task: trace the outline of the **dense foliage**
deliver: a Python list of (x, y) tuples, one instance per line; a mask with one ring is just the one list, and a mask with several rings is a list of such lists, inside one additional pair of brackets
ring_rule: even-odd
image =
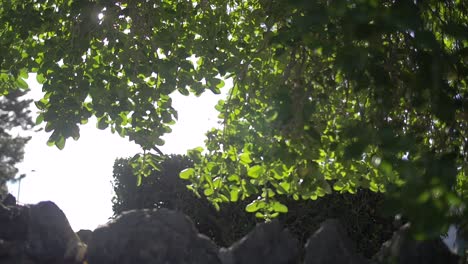
[[(190, 180), (195, 190), (202, 190), (217, 207), (221, 203), (259, 196), (246, 210), (269, 219), (289, 210), (277, 197), (284, 195), (299, 199), (316, 199), (333, 191), (355, 193), (360, 187), (385, 193), (394, 201), (393, 206), (410, 218), (419, 230), (434, 236), (447, 228), (449, 221), (456, 221), (452, 208), (462, 208), (467, 201), (468, 118), (467, 114), (468, 12), (467, 2), (456, 0), (395, 1), (391, 0), (316, 1), (302, 0), (223, 0), (205, 1), (49, 0), (23, 1), (13, 0), (0, 3), (0, 80), (25, 88), (27, 72), (37, 72), (37, 80), (43, 84), (44, 98), (36, 103), (42, 113), (37, 120), (46, 122), (46, 130), (52, 132), (49, 143), (63, 149), (66, 138), (79, 138), (79, 125), (95, 115), (100, 129), (108, 127), (142, 146), (144, 152), (136, 161), (139, 177), (150, 174), (149, 165), (154, 165), (153, 149), (162, 144), (161, 136), (169, 131), (178, 114), (171, 104), (171, 92), (200, 94), (208, 89), (218, 94), (224, 83), (222, 77), (231, 77), (234, 84), (227, 99), (219, 102), (217, 109), (225, 127), (207, 133), (206, 152), (196, 148), (190, 154), (196, 165), (180, 175)], [(466, 209), (459, 219), (468, 219)], [(11, 89), (0, 86), (2, 94)]]
[[(28, 107), (32, 100), (26, 100), (20, 97), (26, 93), (15, 89), (5, 96), (0, 96), (0, 188), (4, 188), (7, 181), (15, 180), (19, 175), (16, 165), (23, 160), (24, 154), (24, 147), (30, 138), (28, 137), (19, 136), (18, 133), (22, 130), (32, 129), (33, 124)], [(0, 197), (2, 196), (0, 191)]]
[(158, 164), (159, 170), (152, 170), (150, 175), (142, 179), (140, 185), (136, 184), (137, 178), (134, 174), (131, 165), (131, 159), (117, 159), (114, 164), (113, 183), (115, 195), (112, 200), (114, 214), (117, 215), (124, 211), (133, 209), (152, 208), (167, 208), (183, 212), (193, 220), (200, 232), (206, 234), (216, 241), (220, 245), (227, 246), (247, 233), (255, 224), (255, 217), (252, 215), (246, 215), (244, 210), (246, 203), (224, 207), (218, 213), (207, 199), (203, 197), (199, 198), (190, 190), (187, 187), (188, 181), (182, 179), (178, 176), (181, 171), (194, 164), (186, 156), (174, 155), (164, 157)]
[[(153, 170), (149, 176), (144, 178), (139, 186), (136, 185), (136, 178), (130, 163), (130, 159), (117, 159), (114, 164), (114, 188), (113, 209), (115, 216), (126, 210), (146, 208), (158, 208), (163, 207), (183, 212), (193, 220), (200, 232), (207, 235), (219, 245), (227, 247), (247, 234), (260, 220), (253, 215), (245, 211), (245, 207), (252, 199), (223, 205), (219, 211), (215, 210), (211, 203), (204, 197), (197, 198), (193, 192), (186, 187), (187, 181), (177, 176), (185, 167), (194, 165), (187, 157), (178, 155), (165, 156), (158, 164), (159, 171)], [(381, 207), (382, 195), (368, 191), (360, 191), (355, 195), (345, 194), (347, 195), (333, 194), (316, 201), (296, 201), (291, 198), (282, 197), (281, 201), (289, 207), (289, 213), (279, 218), (280, 222), (287, 228), (304, 244), (321, 222), (328, 218), (336, 218), (341, 220), (350, 236), (356, 243), (359, 251), (368, 257), (372, 257), (380, 248), (383, 242), (390, 238), (393, 230), (392, 217), (382, 217)]]

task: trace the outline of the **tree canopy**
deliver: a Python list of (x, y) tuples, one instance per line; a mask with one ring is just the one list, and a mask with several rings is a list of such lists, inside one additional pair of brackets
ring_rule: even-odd
[(218, 207), (220, 203), (259, 196), (246, 209), (260, 217), (271, 218), (288, 210), (278, 201), (277, 196), (288, 195), (298, 199), (316, 199), (334, 191), (355, 193), (360, 187), (386, 193), (396, 207), (428, 234), (435, 234), (446, 228), (454, 208), (462, 208), (467, 201), (468, 117), (467, 79), (468, 73), (468, 7), (466, 1), (452, 0), (399, 1), (387, 0), (318, 1), (298, 0), (228, 0), (200, 1), (52, 0), (18, 1), (13, 0), (0, 3), (0, 79), (4, 84), (0, 88), (4, 94), (17, 87), (25, 88), (28, 73), (35, 72), (46, 96), (36, 103), (41, 112), (37, 123), (45, 122), (45, 130), (51, 132), (49, 143), (63, 149), (66, 138), (79, 138), (79, 125), (96, 115), (100, 129), (108, 128), (142, 145), (144, 153), (136, 158), (141, 177), (149, 174), (148, 167), (157, 154), (152, 151), (164, 143), (160, 136), (171, 131), (170, 126), (177, 118), (177, 111), (171, 105), (172, 92), (202, 94), (206, 89), (219, 94), (226, 78), (232, 78), (234, 84), (226, 99), (216, 105), (224, 127), (207, 132), (206, 150), (196, 149), (189, 152), (196, 165), (181, 173), (181, 177), (191, 180), (193, 190), (201, 190)]

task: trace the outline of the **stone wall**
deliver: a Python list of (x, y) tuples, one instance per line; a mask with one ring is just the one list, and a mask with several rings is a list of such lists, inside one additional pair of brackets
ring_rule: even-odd
[(357, 254), (354, 246), (338, 220), (332, 219), (325, 220), (309, 239), (305, 245), (301, 245), (289, 231), (282, 228), (277, 220), (257, 225), (251, 232), (228, 248), (220, 248), (208, 238), (198, 232), (190, 219), (181, 213), (167, 209), (151, 210), (134, 210), (123, 213), (111, 221), (95, 230), (82, 230), (74, 234), (64, 214), (53, 202), (47, 201), (32, 205), (19, 206), (11, 203), (11, 198), (9, 204), (0, 204), (0, 263), (51, 264), (68, 263), (108, 264), (161, 263), (180, 264), (184, 263), (217, 264), (248, 264), (253, 263), (287, 264), (300, 263), (310, 264), (343, 263), (458, 263), (457, 257), (452, 255), (440, 239), (431, 241), (417, 242), (408, 238), (408, 224), (396, 232), (391, 240), (385, 243), (373, 259), (367, 259)]

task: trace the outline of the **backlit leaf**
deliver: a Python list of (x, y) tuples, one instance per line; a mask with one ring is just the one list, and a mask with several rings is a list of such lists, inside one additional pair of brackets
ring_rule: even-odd
[(264, 172), (264, 168), (263, 167), (259, 165), (255, 165), (255, 166), (249, 168), (248, 171), (248, 176), (249, 176), (253, 178), (257, 178), (261, 176)]
[(193, 177), (195, 173), (195, 170), (192, 168), (187, 168), (189, 169), (184, 169), (184, 170), (180, 172), (179, 177), (183, 179), (187, 180)]

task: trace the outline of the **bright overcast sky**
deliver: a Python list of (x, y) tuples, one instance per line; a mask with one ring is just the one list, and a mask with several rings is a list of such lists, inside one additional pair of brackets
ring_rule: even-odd
[[(138, 146), (119, 136), (111, 133), (109, 129), (103, 131), (96, 128), (96, 120), (90, 120), (87, 125), (80, 126), (80, 138), (77, 142), (72, 139), (67, 140), (64, 150), (59, 150), (55, 147), (47, 146), (48, 133), (41, 131), (32, 134), (32, 138), (26, 146), (24, 162), (19, 165), (20, 173), (24, 173), (28, 176), (21, 181), (19, 202), (24, 203), (35, 203), (46, 200), (50, 200), (56, 203), (65, 213), (72, 227), (76, 232), (80, 229), (95, 229), (98, 225), (106, 223), (113, 213), (111, 199), (113, 195), (112, 180), (112, 174), (114, 159), (121, 157), (129, 157), (141, 151)], [(183, 96), (177, 93), (173, 98), (173, 107), (178, 110), (179, 118), (177, 124), (173, 126), (173, 132), (164, 137), (166, 144), (160, 148), (165, 154), (185, 154), (187, 149), (204, 145), (204, 135), (207, 130), (217, 125), (217, 113), (214, 107), (221, 97), (208, 91), (200, 97), (190, 96)], [(37, 100), (41, 98), (41, 87), (37, 82), (29, 82), (31, 92), (27, 95)], [(9, 184), (9, 191), (17, 197), (18, 191), (18, 184)], [(32, 103), (31, 108), (35, 121), (37, 109)], [(30, 76), (29, 80), (35, 80), (35, 76)]]

